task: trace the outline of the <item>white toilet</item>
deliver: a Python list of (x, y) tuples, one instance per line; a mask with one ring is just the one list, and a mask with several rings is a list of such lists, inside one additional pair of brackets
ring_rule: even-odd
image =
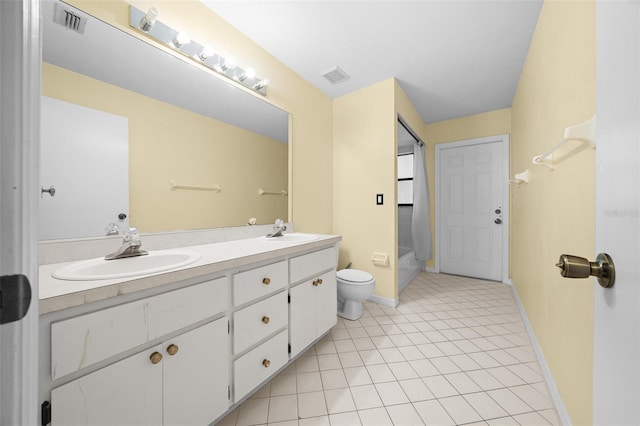
[(338, 316), (351, 320), (357, 320), (362, 316), (363, 312), (362, 302), (366, 300), (373, 294), (375, 287), (375, 280), (373, 276), (367, 272), (355, 269), (342, 269), (336, 273), (337, 281)]

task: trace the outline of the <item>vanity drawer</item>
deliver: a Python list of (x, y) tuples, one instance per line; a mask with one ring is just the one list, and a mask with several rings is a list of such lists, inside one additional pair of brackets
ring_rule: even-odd
[(242, 398), (261, 383), (277, 371), (288, 362), (288, 334), (287, 329), (283, 331), (256, 348), (244, 355), (234, 362), (234, 393), (236, 402)]
[(287, 292), (283, 291), (262, 301), (249, 306), (233, 314), (234, 324), (234, 355), (239, 353), (281, 328), (286, 326), (288, 322), (288, 309)]
[(225, 277), (162, 294), (54, 323), (51, 326), (51, 374), (53, 380), (76, 371), (147, 342), (222, 312), (226, 309), (228, 298), (228, 281)]
[(288, 275), (287, 260), (283, 261), (239, 273), (233, 275), (233, 300), (234, 306), (238, 306), (286, 287), (288, 284)]
[(336, 267), (337, 263), (337, 256), (335, 246), (327, 249), (322, 250), (312, 253), (296, 257), (290, 259), (290, 276), (292, 284), (319, 273)]

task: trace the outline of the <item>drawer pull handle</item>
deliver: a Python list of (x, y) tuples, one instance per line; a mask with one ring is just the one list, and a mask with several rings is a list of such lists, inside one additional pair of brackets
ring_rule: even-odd
[(262, 281), (263, 284), (268, 285), (269, 285), (271, 281), (270, 278), (266, 277), (268, 278), (264, 278)]
[(313, 286), (317, 286), (323, 283), (323, 281), (320, 277), (319, 279), (317, 279), (312, 282)]
[(270, 320), (271, 319), (267, 316), (263, 316), (261, 321), (265, 324), (269, 324)]
[(262, 365), (266, 368), (268, 368), (270, 365), (270, 360), (266, 359), (265, 358), (262, 362)]
[(150, 360), (153, 365), (157, 364), (161, 361), (163, 357), (158, 351), (154, 352), (150, 355)]
[(167, 347), (167, 353), (172, 356), (176, 354), (179, 350), (179, 348), (177, 345), (173, 344), (172, 344)]

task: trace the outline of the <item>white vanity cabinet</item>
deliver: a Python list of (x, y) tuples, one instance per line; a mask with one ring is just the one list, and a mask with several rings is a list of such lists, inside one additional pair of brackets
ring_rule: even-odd
[(219, 420), (290, 363), (336, 324), (336, 294), (337, 236), (328, 241), (310, 247), (305, 245), (274, 250), (272, 255), (256, 255), (253, 261), (243, 259), (212, 270), (200, 270), (157, 288), (152, 284), (140, 286), (146, 295), (118, 290), (112, 298), (50, 311), (41, 316), (40, 392), (43, 420), (50, 416), (52, 425), (206, 425)]
[(290, 265), (292, 285), (290, 292), (289, 325), (291, 352), (291, 358), (295, 356), (335, 325), (337, 321), (336, 266), (337, 255), (335, 249), (331, 248), (290, 259)]
[(206, 425), (228, 409), (228, 370), (227, 319), (223, 317), (166, 341), (52, 390), (51, 395), (53, 425)]

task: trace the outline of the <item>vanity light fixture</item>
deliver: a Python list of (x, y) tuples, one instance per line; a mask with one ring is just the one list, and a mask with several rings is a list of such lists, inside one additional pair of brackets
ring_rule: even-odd
[(176, 35), (172, 41), (173, 45), (178, 49), (185, 45), (189, 44), (191, 41), (189, 34), (183, 31), (179, 31)]
[(198, 55), (198, 57), (201, 61), (205, 61), (207, 58), (212, 57), (215, 53), (214, 49), (210, 46), (205, 46)]
[(146, 14), (140, 10), (130, 5), (130, 26), (155, 41), (214, 71), (219, 74), (231, 79), (249, 89), (266, 96), (269, 80), (257, 77), (255, 71), (251, 68), (241, 68), (232, 56), (224, 57), (214, 51), (213, 47), (201, 45), (191, 39), (186, 32), (175, 30), (158, 20), (158, 10), (152, 7)]
[(254, 83), (253, 89), (257, 91), (259, 91), (267, 87), (269, 83), (269, 81), (268, 79), (264, 79), (262, 80), (261, 80), (255, 84)]

